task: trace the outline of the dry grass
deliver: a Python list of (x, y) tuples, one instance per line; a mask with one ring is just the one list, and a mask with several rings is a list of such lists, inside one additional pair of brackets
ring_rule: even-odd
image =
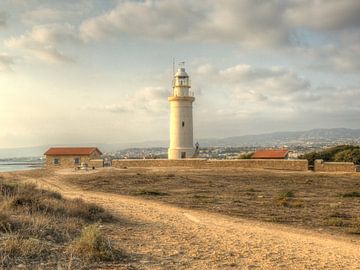
[[(42, 268), (54, 269), (61, 265), (64, 267), (68, 264), (69, 256), (66, 251), (73, 241), (84, 234), (83, 228), (92, 228), (87, 226), (92, 223), (109, 222), (113, 220), (112, 216), (102, 208), (94, 204), (87, 203), (80, 199), (66, 199), (56, 192), (40, 189), (32, 184), (23, 184), (12, 181), (6, 180), (0, 176), (0, 269), (10, 268), (11, 269), (19, 265), (23, 265), (30, 269), (36, 268), (39, 264), (47, 266)], [(91, 262), (83, 263), (84, 253), (79, 250), (74, 250), (71, 255), (73, 266), (79, 268), (87, 268), (91, 266)], [(100, 245), (101, 248), (97, 257), (99, 261), (106, 259), (110, 259), (115, 257), (108, 257), (105, 249), (106, 245)], [(96, 238), (101, 244), (102, 235), (99, 229), (96, 230)]]
[[(177, 169), (151, 170), (136, 168), (118, 171), (110, 171), (84, 176), (68, 176), (63, 180), (87, 190), (102, 191), (106, 192), (141, 196), (145, 198), (164, 202), (187, 208), (200, 209), (257, 220), (287, 224), (294, 226), (340, 233), (357, 232), (359, 227), (354, 220), (360, 217), (360, 201), (355, 191), (360, 189), (360, 179), (358, 175), (340, 174), (323, 174), (295, 172), (257, 171), (238, 169), (223, 169), (219, 168), (211, 170)], [(341, 221), (331, 219), (330, 214), (336, 212), (342, 213), (343, 216), (337, 217), (343, 220), (344, 226), (339, 226)], [(158, 194), (166, 194), (166, 196), (158, 196)], [(142, 189), (146, 192), (138, 192)], [(157, 194), (151, 194), (154, 190)]]
[(115, 258), (115, 254), (111, 243), (109, 239), (105, 237), (105, 236), (100, 229), (98, 224), (94, 224), (88, 226), (83, 229), (80, 236), (74, 240), (70, 246), (69, 246), (68, 250), (72, 255), (79, 256), (87, 260), (93, 261), (106, 260), (111, 260)]

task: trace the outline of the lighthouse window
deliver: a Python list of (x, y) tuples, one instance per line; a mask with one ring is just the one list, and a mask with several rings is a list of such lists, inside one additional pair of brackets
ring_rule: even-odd
[(185, 122), (183, 120), (182, 122), (182, 127), (186, 126), (185, 125)]

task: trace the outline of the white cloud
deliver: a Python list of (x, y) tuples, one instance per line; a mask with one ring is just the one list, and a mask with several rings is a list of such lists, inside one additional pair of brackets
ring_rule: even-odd
[(124, 97), (122, 102), (114, 104), (100, 105), (96, 104), (86, 106), (82, 109), (101, 112), (106, 112), (124, 114), (149, 114), (157, 114), (161, 113), (166, 112), (168, 106), (167, 102), (167, 98), (169, 95), (169, 91), (160, 87), (146, 87), (125, 98)]
[(14, 63), (14, 57), (7, 54), (0, 54), (0, 72), (5, 71), (11, 71), (12, 69), (11, 67)]
[(76, 29), (72, 26), (68, 24), (51, 24), (49, 25), (34, 26), (31, 31), (30, 31), (25, 34), (18, 37), (12, 37), (6, 40), (5, 41), (5, 45), (10, 48), (21, 49), (29, 52), (34, 55), (41, 60), (51, 63), (72, 62), (73, 59), (60, 50), (60, 45), (66, 43), (74, 43), (79, 42), (77, 36)]

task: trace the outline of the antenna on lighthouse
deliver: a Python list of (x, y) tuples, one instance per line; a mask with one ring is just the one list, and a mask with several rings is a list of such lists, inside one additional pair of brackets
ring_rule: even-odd
[(175, 75), (175, 59), (173, 56), (173, 78)]

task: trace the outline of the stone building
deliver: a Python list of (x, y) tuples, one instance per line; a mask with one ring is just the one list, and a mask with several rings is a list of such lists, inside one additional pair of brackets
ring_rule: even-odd
[(46, 166), (49, 168), (74, 168), (82, 166), (99, 167), (101, 162), (99, 162), (102, 152), (98, 148), (94, 147), (53, 147), (49, 149), (43, 154), (46, 156)]

